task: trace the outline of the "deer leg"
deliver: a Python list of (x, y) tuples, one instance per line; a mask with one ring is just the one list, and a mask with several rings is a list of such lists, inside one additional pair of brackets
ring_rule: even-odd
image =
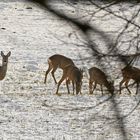
[(58, 82), (56, 94), (59, 95), (58, 92), (60, 84), (64, 81), (65, 77), (64, 75), (63, 75), (59, 82)]
[(81, 85), (80, 90), (80, 94), (82, 94), (81, 90), (82, 88), (82, 82), (81, 84), (80, 87)]
[(89, 94), (92, 94), (93, 93), (92, 89), (93, 83), (93, 81), (89, 81)]
[(103, 86), (101, 85), (100, 84), (102, 95), (103, 97)]
[(70, 94), (68, 83), (69, 85), (70, 81), (68, 80), (66, 80), (66, 87), (67, 85), (68, 94)]
[(49, 67), (47, 71), (46, 72), (45, 76), (44, 83), (46, 83), (48, 73), (51, 71), (52, 68), (49, 64)]
[(54, 75), (54, 74), (57, 68), (56, 66), (55, 69), (54, 67), (51, 73), (52, 73), (52, 76), (55, 82), (56, 85), (57, 83), (56, 79)]
[(123, 84), (125, 81), (124, 77), (122, 81), (121, 81), (119, 86), (120, 90), (120, 95), (121, 93), (121, 88)]
[(131, 93), (131, 92), (128, 87), (129, 79), (125, 82), (125, 86), (129, 93), (130, 95)]
[(75, 84), (74, 86), (74, 81), (72, 81), (73, 93), (74, 96)]
[(92, 94), (95, 89), (97, 85), (96, 81), (95, 83), (92, 91)]
[(138, 94), (139, 88), (139, 82), (137, 82), (137, 85), (136, 94)]

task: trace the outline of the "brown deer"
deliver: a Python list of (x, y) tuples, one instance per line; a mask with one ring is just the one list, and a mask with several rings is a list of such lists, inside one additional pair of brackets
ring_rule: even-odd
[(76, 94), (80, 93), (79, 92), (81, 93), (82, 80), (83, 76), (83, 70), (80, 69), (73, 65), (67, 65), (63, 70), (63, 75), (59, 82), (58, 82), (56, 94), (60, 95), (58, 93), (58, 92), (60, 84), (65, 80), (66, 80), (66, 84), (69, 95), (70, 93), (68, 83), (69, 85), (70, 81), (72, 81), (73, 89), (73, 93), (74, 95), (75, 85), (76, 87)]
[(128, 90), (129, 94), (131, 94), (131, 92), (129, 88), (128, 89), (128, 84), (131, 79), (135, 81), (134, 83), (137, 83), (137, 90), (139, 85), (140, 79), (140, 69), (135, 67), (133, 67), (129, 65), (128, 65), (121, 70), (122, 72), (123, 79), (122, 80), (120, 83), (120, 95), (121, 93), (121, 88), (123, 84), (124, 83), (127, 90)]
[(65, 56), (58, 54), (56, 54), (48, 58), (48, 62), (49, 66), (47, 71), (46, 71), (44, 83), (46, 83), (48, 73), (51, 71), (52, 76), (55, 82), (56, 85), (57, 83), (56, 79), (54, 75), (54, 74), (57, 68), (61, 68), (62, 70), (66, 67), (64, 66), (70, 65), (74, 65), (74, 62), (69, 58)]
[[(96, 67), (93, 67), (88, 70), (89, 74), (89, 93), (92, 94), (93, 94), (93, 92), (95, 89), (98, 83), (101, 87), (101, 90), (103, 96), (103, 89), (102, 85), (104, 85), (112, 95), (114, 91), (113, 82), (109, 82), (107, 79), (107, 77), (104, 72), (100, 70), (100, 69)], [(95, 83), (93, 88), (93, 81)]]
[(0, 80), (3, 80), (5, 78), (7, 70), (8, 58), (11, 54), (11, 52), (7, 52), (9, 53), (7, 55), (3, 55), (5, 54), (1, 51), (2, 61), (2, 66), (0, 66)]

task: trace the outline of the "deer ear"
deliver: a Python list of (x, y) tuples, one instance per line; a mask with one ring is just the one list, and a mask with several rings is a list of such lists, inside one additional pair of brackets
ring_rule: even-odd
[(9, 51), (7, 55), (9, 57), (11, 55), (11, 51)]
[(1, 56), (4, 56), (4, 54), (2, 50), (1, 52)]

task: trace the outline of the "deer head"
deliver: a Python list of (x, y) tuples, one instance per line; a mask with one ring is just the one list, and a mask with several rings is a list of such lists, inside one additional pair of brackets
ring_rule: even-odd
[(3, 51), (1, 51), (2, 61), (2, 65), (7, 65), (8, 61), (8, 56), (9, 58), (11, 54), (10, 50), (7, 54), (8, 55), (4, 55)]

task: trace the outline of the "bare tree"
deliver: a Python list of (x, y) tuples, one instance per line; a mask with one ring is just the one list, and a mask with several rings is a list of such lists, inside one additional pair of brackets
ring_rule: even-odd
[[(80, 33), (73, 32), (79, 43), (81, 41), (81, 44), (77, 43), (76, 45), (88, 49), (92, 57), (86, 58), (82, 55), (80, 59), (86, 61), (96, 61), (101, 68), (107, 71), (108, 67), (110, 68), (111, 72), (115, 74), (116, 67), (120, 69), (120, 64), (127, 65), (133, 58), (133, 62), (130, 64), (138, 64), (138, 60), (140, 55), (139, 46), (140, 48), (140, 27), (139, 23), (140, 11), (140, 5), (138, 5), (139, 1), (107, 0), (102, 0), (98, 1), (94, 0), (81, 0), (77, 1), (71, 0), (61, 0), (61, 2), (67, 4), (71, 7), (73, 7), (79, 12), (77, 17), (72, 16), (65, 10), (60, 11), (53, 6), (53, 1), (49, 0), (45, 1), (46, 0), (31, 0), (29, 1), (40, 5), (43, 8), (49, 12), (54, 16), (58, 17), (62, 19), (80, 30)], [(114, 96), (114, 92), (109, 98), (116, 114), (116, 121), (119, 127), (123, 140), (128, 140), (127, 134), (124, 123), (124, 118), (126, 117), (121, 117), (119, 108), (116, 102)], [(110, 18), (110, 24), (111, 24), (117, 27), (113, 30), (108, 28), (108, 30), (103, 30), (104, 26), (108, 26), (106, 21)], [(99, 28), (102, 27), (96, 23), (98, 19), (103, 25), (103, 28)], [(124, 2), (129, 4), (129, 10), (125, 8)], [(73, 33), (69, 33), (69, 38), (70, 38)], [(88, 6), (92, 6), (92, 9), (86, 7)], [(117, 20), (121, 21), (119, 26)], [(114, 78), (121, 78), (118, 75)], [(65, 43), (65, 41), (61, 39), (61, 41)], [(83, 39), (83, 40), (80, 40), (80, 36)], [(135, 105), (138, 106), (139, 102)], [(111, 22), (112, 17), (113, 18), (112, 23)], [(103, 43), (99, 43), (100, 40)], [(115, 92), (117, 94), (117, 88)]]

